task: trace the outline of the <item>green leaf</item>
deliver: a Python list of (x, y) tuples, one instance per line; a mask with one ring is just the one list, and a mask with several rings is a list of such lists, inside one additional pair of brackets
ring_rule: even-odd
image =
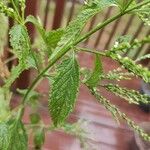
[(69, 114), (74, 108), (74, 107), (79, 86), (79, 67), (77, 62), (75, 58), (74, 57), (64, 60), (58, 67), (58, 73), (54, 79), (54, 83), (53, 83), (50, 97), (49, 106), (50, 111), (51, 115), (53, 121), (55, 126), (64, 123)]
[(97, 54), (96, 56), (95, 63), (95, 67), (90, 77), (89, 78), (88, 80), (87, 78), (86, 84), (91, 87), (96, 87), (100, 80), (102, 76), (103, 72), (102, 63), (99, 56)]
[(12, 69), (10, 77), (4, 82), (6, 83), (5, 86), (7, 88), (9, 88), (11, 85), (15, 80), (15, 79), (19, 77), (19, 76), (24, 70), (29, 68), (27, 61), (29, 59), (27, 59), (30, 54), (30, 48), (31, 50), (30, 43), (30, 39), (29, 39), (27, 31), (25, 27), (21, 25), (15, 25), (10, 31), (10, 42), (13, 49), (12, 53), (13, 52), (16, 55), (19, 60), (19, 64), (15, 67)]
[(109, 91), (115, 94), (116, 96), (120, 96), (120, 97), (125, 99), (130, 103), (136, 104), (140, 104), (141, 102), (146, 104), (150, 104), (150, 98), (149, 96), (144, 94), (144, 95), (141, 94), (137, 91), (133, 90), (129, 90), (125, 88), (123, 88), (117, 85), (109, 84), (104, 86), (108, 91)]
[(0, 123), (0, 149), (3, 150), (8, 150), (8, 144), (10, 139), (9, 134), (9, 128), (7, 124), (5, 123)]
[(12, 48), (13, 46), (13, 50), (12, 52), (19, 58), (17, 59), (24, 60), (25, 60), (29, 54), (31, 48), (30, 46), (30, 42), (29, 37), (27, 31), (25, 27), (21, 25), (14, 25), (16, 26), (12, 27), (12, 30), (11, 28), (9, 35), (10, 33), (10, 41)]
[(10, 140), (8, 148), (10, 150), (27, 150), (28, 148), (28, 141), (26, 132), (23, 124), (22, 123), (22, 122), (15, 121), (15, 123), (14, 121), (10, 128)]
[(113, 4), (114, 4), (114, 0), (102, 0), (100, 1), (96, 0), (95, 2), (94, 0), (94, 5), (85, 5), (78, 14), (76, 18), (72, 21), (70, 23), (67, 27), (64, 32), (64, 34), (61, 39), (58, 43), (56, 48), (54, 52), (52, 54), (50, 58), (50, 60), (55, 58), (56, 56), (64, 54), (68, 51), (68, 49), (72, 47), (75, 41), (78, 39), (81, 32), (85, 25), (88, 21), (88, 20), (101, 11), (105, 8)]
[(64, 29), (60, 29), (62, 28), (59, 29), (50, 31), (45, 33), (46, 43), (48, 47), (52, 52), (54, 48), (55, 49), (62, 36), (64, 35)]

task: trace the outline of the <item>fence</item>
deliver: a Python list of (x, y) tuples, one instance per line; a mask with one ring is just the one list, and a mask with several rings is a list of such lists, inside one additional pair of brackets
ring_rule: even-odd
[[(70, 22), (76, 13), (77, 13), (76, 8), (80, 7), (80, 5), (81, 1), (73, 0), (32, 0), (33, 1), (29, 0), (26, 1), (27, 5), (26, 14), (27, 15), (31, 14), (35, 16), (39, 15), (43, 22), (44, 27), (48, 29), (56, 29), (60, 27), (65, 26)], [(113, 23), (109, 26), (101, 30), (95, 34), (89, 39), (84, 42), (85, 46), (98, 49), (99, 50), (108, 49), (110, 46), (118, 36), (123, 35), (129, 34), (133, 35), (132, 40), (136, 38), (141, 38), (142, 36), (149, 35), (150, 33), (150, 29), (144, 26), (144, 24), (135, 17), (136, 16), (130, 15), (127, 17), (123, 17), (119, 19)], [(106, 20), (108, 18), (116, 11), (115, 9), (110, 7), (110, 8), (101, 13), (102, 14), (97, 15), (90, 20), (86, 26), (83, 32), (86, 32), (90, 30), (100, 21)], [(134, 52), (128, 52), (124, 55), (129, 55), (134, 59), (135, 59), (140, 55), (142, 55), (150, 52), (150, 46), (148, 45), (142, 45), (141, 47)], [(17, 83), (17, 87), (21, 88), (25, 88), (27, 87), (29, 83), (29, 79), (30, 71), (25, 71), (18, 80)], [(32, 41), (34, 39), (35, 31), (31, 23), (28, 27), (31, 37)], [(144, 64), (148, 64), (148, 60), (147, 59), (144, 63)], [(12, 25), (12, 22), (9, 24)]]

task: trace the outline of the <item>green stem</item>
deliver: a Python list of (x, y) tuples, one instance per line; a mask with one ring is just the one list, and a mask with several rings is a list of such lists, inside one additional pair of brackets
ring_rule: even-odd
[(76, 45), (81, 42), (83, 41), (93, 34), (99, 30), (103, 28), (107, 25), (114, 21), (115, 20), (119, 19), (120, 17), (130, 12), (143, 6), (144, 5), (148, 4), (149, 2), (150, 4), (150, 0), (149, 0), (145, 2), (142, 2), (136, 5), (136, 6), (126, 10), (127, 11), (122, 12), (111, 18), (102, 23), (98, 24), (95, 28), (90, 31), (74, 43), (74, 45)]
[(106, 53), (105, 52), (101, 52), (96, 50), (91, 50), (87, 48), (77, 47), (76, 46), (76, 50), (87, 52), (100, 55), (102, 56), (106, 56), (107, 57)]
[[(92, 30), (86, 34), (78, 40), (75, 42), (74, 42), (73, 46), (75, 46), (86, 39), (94, 33), (103, 28), (110, 23), (118, 19), (122, 16), (132, 11), (132, 10), (140, 8), (140, 7), (149, 3), (150, 3), (150, 0), (145, 1), (147, 2), (142, 2), (131, 8), (123, 12), (122, 12), (115, 16), (111, 18), (100, 24), (99, 24)], [(68, 47), (63, 51), (61, 51), (51, 59), (51, 61), (48, 65), (37, 77), (33, 82), (26, 93), (23, 99), (23, 105), (26, 101), (26, 97), (27, 99), (28, 95), (34, 88), (37, 83), (42, 77), (49, 69), (49, 68), (53, 66), (53, 64), (56, 64), (54, 63), (58, 61), (56, 60), (60, 60), (58, 59), (65, 55), (65, 53), (69, 51), (71, 47), (70, 46)], [(21, 110), (19, 114), (19, 118), (21, 119), (24, 112), (24, 108), (22, 109)]]
[(17, 9), (15, 2), (14, 4), (14, 0), (11, 0), (11, 2), (13, 6), (16, 13), (18, 19), (17, 20), (20, 24), (24, 24), (21, 22), (23, 22), (21, 17), (18, 11), (18, 7)]

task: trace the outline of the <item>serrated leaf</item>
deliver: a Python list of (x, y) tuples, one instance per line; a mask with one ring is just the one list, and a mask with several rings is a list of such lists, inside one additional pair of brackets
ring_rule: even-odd
[(12, 48), (13, 46), (13, 51), (12, 51), (18, 58), (19, 59), (21, 60), (25, 60), (29, 54), (30, 50), (29, 39), (27, 31), (24, 27), (25, 26), (19, 25), (15, 25), (10, 31), (10, 41)]
[(21, 73), (26, 69), (28, 69), (29, 65), (28, 67), (27, 63), (28, 65), (27, 60), (29, 59), (27, 59), (30, 54), (30, 42), (27, 31), (26, 30), (24, 26), (20, 25), (15, 25), (10, 31), (10, 42), (13, 49), (12, 53), (13, 52), (16, 55), (19, 60), (19, 64), (15, 67), (12, 70), (10, 76), (5, 82), (6, 83), (5, 86), (7, 88), (9, 88), (13, 82), (14, 82), (16, 78), (18, 78)]
[(69, 58), (63, 61), (58, 67), (58, 73), (56, 77), (54, 78), (54, 82), (52, 86), (51, 95), (50, 93), (49, 107), (51, 116), (55, 126), (62, 124), (65, 121), (69, 114), (74, 108), (75, 102), (76, 102), (76, 98), (79, 86), (79, 67), (77, 62), (75, 58), (73, 57), (74, 58)]
[(96, 0), (93, 6), (93, 2), (92, 5), (85, 5), (78, 14), (76, 18), (72, 21), (70, 23), (67, 27), (64, 32), (64, 34), (61, 39), (58, 43), (56, 48), (54, 52), (52, 54), (50, 58), (50, 60), (54, 58), (59, 54), (60, 55), (66, 53), (71, 46), (73, 46), (73, 44), (78, 38), (81, 32), (85, 25), (88, 21), (88, 20), (101, 11), (105, 8), (113, 4), (114, 4), (114, 0), (102, 0), (100, 1)]
[(95, 61), (95, 67), (90, 77), (87, 79), (86, 84), (91, 87), (96, 87), (98, 84), (102, 76), (103, 72), (102, 63), (100, 58), (97, 54), (96, 56)]
[(0, 150), (8, 150), (8, 144), (10, 139), (9, 134), (9, 128), (7, 124), (5, 123), (0, 123)]
[(121, 96), (120, 97), (125, 99), (126, 100), (130, 103), (137, 104), (143, 103), (148, 104), (150, 104), (150, 96), (143, 94), (145, 95), (140, 94), (138, 91), (126, 89), (127, 88), (123, 88), (117, 85), (109, 84), (104, 86), (106, 87), (105, 88), (109, 91), (113, 93), (117, 96)]
[(28, 141), (26, 132), (23, 124), (21, 123), (23, 122), (17, 122), (19, 121), (15, 122), (11, 125), (10, 132), (10, 140), (9, 144), (8, 149), (13, 150), (27, 150), (28, 148)]

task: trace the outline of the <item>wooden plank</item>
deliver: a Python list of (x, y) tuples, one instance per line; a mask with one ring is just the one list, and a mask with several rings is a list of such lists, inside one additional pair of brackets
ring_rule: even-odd
[(121, 18), (119, 18), (114, 24), (112, 28), (112, 30), (109, 36), (109, 38), (106, 44), (104, 49), (108, 49), (111, 42), (115, 33), (116, 33), (118, 26), (121, 20)]
[(74, 11), (76, 2), (76, 0), (72, 0), (72, 4), (70, 8), (69, 15), (67, 23), (67, 26), (71, 20), (73, 16)]
[[(137, 52), (134, 57), (133, 59), (137, 59), (137, 58), (142, 50), (143, 50), (145, 44), (144, 44), (139, 48), (138, 48)], [(150, 34), (150, 30), (149, 30), (145, 36), (149, 36)], [(146, 53), (147, 54), (148, 54), (147, 50)]]
[[(141, 22), (138, 27), (131, 40), (131, 44), (134, 40), (134, 39), (138, 37), (141, 32), (143, 28), (144, 24), (145, 23)], [(124, 56), (128, 55), (129, 51), (127, 51), (124, 55)]]
[[(94, 16), (91, 21), (87, 32), (88, 32), (92, 29), (94, 25), (96, 20), (96, 16)], [(88, 38), (84, 43), (86, 46), (88, 43), (90, 38)]]
[(49, 8), (51, 0), (47, 0), (46, 5), (45, 11), (44, 22), (44, 27), (45, 29), (47, 24), (48, 18), (48, 16)]
[[(103, 29), (101, 29), (99, 33), (95, 43), (94, 45), (95, 49), (98, 45), (101, 39), (102, 35), (105, 30)], [(103, 21), (106, 21), (104, 20), (108, 19), (109, 15), (110, 16), (112, 9), (113, 8), (109, 8), (105, 16), (104, 17)]]
[(65, 5), (65, 0), (56, 0), (55, 3), (56, 3), (55, 14), (54, 16), (52, 28), (54, 29), (58, 29), (61, 25), (63, 17)]
[(133, 21), (134, 17), (134, 15), (130, 16), (130, 17), (127, 23), (125, 28), (122, 33), (122, 35), (126, 35), (127, 34), (130, 27)]

